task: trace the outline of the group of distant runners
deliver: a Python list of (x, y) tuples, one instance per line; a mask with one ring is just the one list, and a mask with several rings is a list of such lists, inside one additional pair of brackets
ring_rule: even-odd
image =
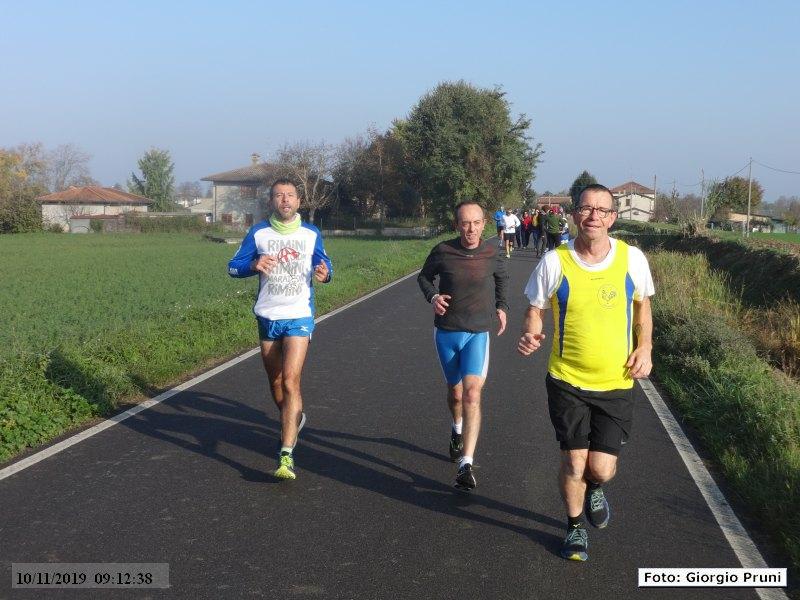
[[(650, 300), (655, 288), (644, 253), (607, 234), (616, 219), (613, 195), (604, 185), (592, 184), (583, 190), (571, 214), (578, 236), (562, 244), (548, 238), (548, 249), (532, 271), (524, 291), (529, 301), (516, 348), (525, 357), (543, 347), (543, 311), (553, 309), (554, 334), (545, 383), (550, 417), (561, 449), (559, 487), (567, 514), (567, 531), (560, 553), (565, 559), (587, 561), (588, 535), (584, 519), (599, 529), (608, 525), (611, 511), (603, 486), (615, 476), (620, 449), (627, 443), (632, 425), (634, 379), (647, 378), (652, 368), (652, 321)], [(522, 223), (511, 210), (502, 211), (502, 227), (495, 213), (502, 249), (482, 237), (486, 221), (484, 210), (477, 202), (463, 201), (455, 207), (455, 224), (459, 237), (439, 243), (432, 249), (418, 276), (418, 284), (434, 313), (435, 346), (447, 386), (447, 404), (452, 418), (448, 452), (451, 460), (458, 463), (454, 486), (468, 493), (477, 486), (473, 466), (481, 419), (481, 393), (487, 376), (491, 329), (501, 336), (506, 327), (509, 247)], [(330, 281), (334, 271), (318, 229), (300, 221), (298, 188), (288, 179), (278, 179), (270, 188), (271, 217), (251, 228), (229, 265), (229, 275), (239, 278), (259, 274), (259, 292), (253, 309), (257, 320), (263, 362), (281, 421), (281, 444), (275, 478), (296, 479), (293, 451), (305, 420), (299, 381), (314, 326), (314, 279), (321, 284)], [(536, 223), (549, 221), (563, 230), (562, 213), (536, 213)], [(540, 236), (532, 236), (538, 256)]]
[(531, 243), (537, 257), (561, 244), (569, 241), (569, 225), (562, 208), (558, 206), (551, 206), (522, 211), (521, 218), (517, 209), (506, 208), (500, 207), (493, 215), (497, 230), (498, 242), (498, 247), (504, 249), (506, 258), (510, 258), (513, 249), (528, 249)]

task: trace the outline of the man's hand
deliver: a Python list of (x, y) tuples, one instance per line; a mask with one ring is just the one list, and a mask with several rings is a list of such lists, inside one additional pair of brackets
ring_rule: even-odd
[(278, 258), (274, 255), (261, 255), (251, 263), (251, 270), (256, 271), (265, 275), (272, 271), (278, 263)]
[(444, 315), (449, 305), (448, 301), (451, 299), (451, 295), (441, 294), (436, 294), (431, 301), (435, 314), (440, 316)]
[(547, 336), (543, 333), (523, 333), (518, 342), (518, 352), (524, 356), (528, 356), (540, 348), (542, 342)]
[(499, 321), (499, 328), (497, 334), (498, 336), (502, 335), (505, 330), (506, 326), (507, 318), (505, 311), (501, 309), (496, 310)]
[(630, 376), (634, 379), (640, 379), (647, 378), (651, 372), (652, 368), (651, 348), (648, 346), (642, 346), (635, 349), (631, 354), (625, 366), (628, 368)]
[(328, 278), (329, 270), (325, 262), (321, 262), (314, 268), (314, 276), (317, 281), (321, 282), (325, 282)]

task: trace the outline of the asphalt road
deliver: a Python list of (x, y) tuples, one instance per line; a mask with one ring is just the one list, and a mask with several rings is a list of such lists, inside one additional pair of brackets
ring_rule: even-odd
[[(303, 387), (308, 422), (295, 453), (299, 478), (293, 482), (273, 481), (278, 422), (258, 356), (250, 359), (0, 483), (0, 597), (229, 598), (757, 598), (753, 589), (638, 589), (638, 567), (741, 567), (643, 393), (637, 391), (634, 431), (621, 459), (619, 475), (606, 489), (613, 511), (609, 528), (591, 531), (588, 563), (565, 562), (558, 555), (566, 519), (556, 485), (558, 449), (547, 414), (544, 383), (547, 351), (524, 359), (514, 350), (525, 304), (522, 290), (536, 259), (520, 251), (511, 260), (511, 309), (507, 334), (492, 339), (490, 368), (484, 395), (484, 424), (476, 455), (477, 490), (467, 497), (452, 489), (455, 467), (446, 457), (450, 425), (441, 373), (432, 343), (432, 314), (413, 277), (318, 324), (304, 376)], [(11, 562), (110, 562), (169, 563), (170, 590), (10, 590)]]

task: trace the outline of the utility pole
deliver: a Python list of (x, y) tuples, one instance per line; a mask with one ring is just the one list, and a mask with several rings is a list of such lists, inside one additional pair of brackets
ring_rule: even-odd
[(746, 237), (750, 238), (750, 228), (751, 206), (752, 184), (752, 179), (751, 175), (752, 169), (752, 156), (749, 160), (748, 175), (748, 203), (747, 208), (746, 231)]
[(650, 214), (651, 212), (651, 219), (655, 217), (656, 202), (657, 192), (656, 186), (657, 182), (657, 175), (654, 175), (653, 194), (653, 205), (652, 203)]
[(700, 216), (702, 220), (704, 217), (705, 192), (704, 177), (704, 171), (701, 167), (701, 201)]

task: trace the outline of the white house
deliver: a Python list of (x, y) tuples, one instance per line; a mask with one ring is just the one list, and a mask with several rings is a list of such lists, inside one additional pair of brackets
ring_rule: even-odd
[(610, 189), (611, 192), (617, 202), (618, 212), (618, 218), (646, 222), (650, 220), (653, 215), (655, 206), (655, 194), (653, 190), (642, 185), (636, 182), (631, 181)]
[(65, 230), (69, 229), (71, 219), (76, 217), (107, 216), (119, 215), (126, 212), (146, 212), (153, 201), (145, 197), (115, 189), (96, 186), (73, 187), (66, 190), (41, 196), (35, 199), (41, 206), (43, 227), (58, 225)]
[(260, 156), (254, 153), (251, 157), (252, 163), (248, 166), (203, 177), (202, 180), (211, 182), (213, 186), (212, 198), (203, 200), (199, 204), (189, 207), (191, 212), (209, 214), (213, 222), (221, 222), (225, 224), (249, 226), (265, 218), (270, 185), (279, 176), (277, 168), (269, 163), (259, 162)]

